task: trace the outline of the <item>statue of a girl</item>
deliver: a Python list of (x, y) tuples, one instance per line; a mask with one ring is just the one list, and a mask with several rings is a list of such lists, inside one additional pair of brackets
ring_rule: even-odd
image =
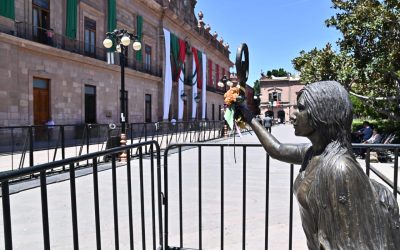
[(275, 138), (244, 108), (239, 110), (251, 127), (270, 156), (279, 160), (295, 164), (301, 164), (301, 168), (294, 184), (294, 192), (299, 204), (303, 228), (307, 238), (308, 248), (314, 250), (327, 249), (368, 249), (372, 250), (381, 249), (400, 249), (400, 229), (398, 205), (394, 195), (384, 186), (371, 179), (365, 174), (353, 155), (350, 135), (352, 119), (352, 106), (347, 92), (339, 83), (331, 81), (313, 83), (305, 86), (298, 96), (297, 101), (297, 109), (291, 117), (296, 136), (306, 136), (312, 144), (282, 144)]

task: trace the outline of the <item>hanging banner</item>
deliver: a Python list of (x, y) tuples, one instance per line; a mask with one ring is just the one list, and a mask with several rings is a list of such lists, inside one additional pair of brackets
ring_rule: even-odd
[[(193, 53), (193, 59), (192, 64), (193, 72), (193, 76), (196, 74), (197, 77), (192, 77), (192, 119), (196, 119), (197, 105), (195, 98), (197, 97), (197, 88), (196, 84), (198, 80), (199, 69), (195, 59), (197, 57), (197, 53)], [(192, 47), (192, 51), (196, 51), (196, 49)]]
[(163, 120), (168, 120), (170, 103), (171, 99), (172, 87), (172, 79), (171, 66), (171, 62), (170, 58), (171, 52), (170, 34), (171, 34), (168, 30), (164, 28), (165, 49), (164, 62), (164, 85), (163, 116)]
[(182, 95), (185, 95), (186, 97), (186, 93), (184, 91), (184, 71), (185, 71), (183, 66), (181, 72), (180, 70), (180, 75), (178, 79), (178, 121), (181, 121), (183, 118), (184, 101)]
[[(206, 116), (206, 83), (203, 83), (202, 86), (202, 119), (205, 120)], [(203, 56), (202, 61), (203, 65), (202, 69), (206, 69), (207, 56), (203, 51)], [(206, 70), (202, 70), (203, 75), (202, 79), (207, 79), (206, 76)]]

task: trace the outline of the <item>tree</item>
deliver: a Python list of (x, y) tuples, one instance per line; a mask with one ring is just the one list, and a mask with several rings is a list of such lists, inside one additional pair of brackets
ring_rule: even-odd
[(287, 76), (290, 74), (282, 68), (278, 68), (280, 69), (275, 69), (267, 71), (267, 77), (270, 78), (273, 76), (278, 77), (282, 77)]
[(339, 12), (326, 21), (327, 27), (333, 27), (340, 31), (343, 37), (336, 42), (340, 51), (334, 52), (329, 43), (323, 50), (314, 49), (309, 52), (302, 51), (299, 56), (292, 61), (296, 70), (300, 71), (303, 82), (307, 83), (320, 80), (336, 80), (340, 82), (352, 93), (367, 106), (373, 106), (378, 112), (396, 120), (400, 120), (399, 109), (400, 91), (400, 6), (397, 0), (385, 0), (381, 1), (375, 0), (332, 0), (333, 8)]
[(256, 80), (253, 84), (253, 90), (254, 96), (259, 95), (260, 93), (260, 84), (259, 80)]

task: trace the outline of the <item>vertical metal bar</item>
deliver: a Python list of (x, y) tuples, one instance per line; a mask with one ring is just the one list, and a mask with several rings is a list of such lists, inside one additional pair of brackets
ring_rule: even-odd
[(95, 217), (96, 235), (96, 239), (97, 249), (100, 250), (101, 248), (101, 239), (100, 222), (99, 203), (99, 196), (98, 181), (98, 177), (97, 160), (95, 157), (93, 160), (93, 178), (94, 198), (94, 203)]
[(265, 207), (265, 245), (264, 249), (266, 250), (268, 249), (268, 245), (269, 227), (269, 216), (268, 218), (269, 212), (269, 175), (270, 169), (269, 171), (270, 165), (270, 157), (267, 153), (266, 158), (266, 188)]
[(198, 190), (199, 208), (199, 250), (203, 249), (202, 248), (202, 153), (201, 146), (199, 146), (198, 149)]
[(5, 250), (12, 250), (13, 246), (12, 245), (12, 239), (11, 218), (10, 208), (9, 191), (9, 184), (8, 180), (1, 182), (2, 198), (3, 218), (4, 236)]
[(33, 139), (34, 141), (33, 132), (33, 127), (31, 126), (29, 126), (29, 166), (33, 166), (34, 164), (34, 156), (33, 152), (34, 150), (34, 146)]
[(222, 144), (220, 147), (221, 153), (220, 153), (221, 171), (221, 247), (220, 245), (221, 250), (225, 249), (224, 248), (224, 147)]
[(242, 249), (245, 250), (246, 240), (246, 146), (243, 146), (243, 210), (242, 208), (243, 212), (242, 219), (243, 217), (242, 224)]
[(133, 225), (133, 221), (132, 204), (131, 177), (131, 157), (130, 150), (129, 153), (127, 155), (127, 181), (128, 197), (128, 201), (129, 219), (129, 223), (130, 249), (133, 250), (134, 248), (134, 242)]
[(180, 248), (183, 248), (183, 219), (182, 212), (183, 214), (182, 207), (182, 148), (180, 145), (178, 148), (178, 162), (179, 188), (179, 220), (180, 244)]
[(144, 198), (143, 179), (143, 156), (142, 147), (139, 147), (139, 167), (140, 187), (140, 191), (141, 213), (142, 239), (142, 249), (145, 250), (146, 250), (146, 246), (145, 227), (145, 219), (144, 202)]
[(90, 133), (89, 129), (89, 125), (87, 124), (85, 124), (86, 130), (87, 131), (86, 136), (86, 142), (87, 154), (89, 154), (89, 146), (90, 138), (89, 131)]
[[(61, 151), (62, 159), (65, 159), (65, 130), (64, 125), (61, 125), (60, 127), (61, 143)], [(65, 170), (65, 166), (63, 166), (63, 170)]]
[(48, 212), (48, 208), (47, 191), (46, 176), (46, 172), (47, 171), (43, 170), (40, 173), (40, 178), (41, 196), (42, 216), (43, 233), (43, 237), (44, 249), (46, 250), (50, 250), (50, 242), (49, 231)]
[(399, 152), (399, 148), (395, 148), (395, 152), (394, 167), (394, 190), (393, 190), (395, 198), (397, 198), (398, 184), (398, 162)]
[(112, 180), (113, 198), (113, 202), (114, 222), (114, 231), (115, 245), (115, 249), (118, 250), (119, 248), (119, 237), (118, 218), (118, 213), (117, 194), (116, 175), (116, 156), (114, 153), (112, 156)]
[(289, 221), (289, 250), (293, 249), (292, 248), (292, 240), (293, 222), (293, 188), (294, 170), (294, 165), (292, 164), (290, 164), (290, 204)]
[(14, 143), (15, 145), (14, 138), (15, 138), (14, 133), (14, 128), (11, 128), (11, 170), (14, 170), (14, 153), (15, 149), (14, 146), (15, 148)]
[(130, 137), (131, 141), (131, 144), (133, 144), (133, 136), (134, 138), (133, 133), (133, 125), (131, 122), (130, 126), (130, 130), (131, 138)]
[(150, 147), (150, 152), (151, 176), (151, 194), (152, 212), (152, 230), (153, 250), (156, 250), (156, 234), (155, 215), (155, 199), (154, 180), (154, 155), (153, 142)]
[(74, 249), (77, 250), (79, 249), (78, 227), (77, 216), (76, 192), (75, 177), (75, 172), (74, 165), (72, 162), (69, 167), (70, 181), (71, 202), (72, 225), (73, 233), (73, 237)]
[(365, 161), (366, 163), (366, 172), (367, 176), (370, 176), (370, 147), (367, 148), (367, 149)]
[(161, 163), (160, 148), (159, 144), (156, 143), (155, 145), (156, 149), (157, 159), (156, 165), (157, 163), (157, 177), (158, 201), (158, 212), (159, 232), (159, 244), (161, 245), (161, 249), (159, 250), (163, 250), (164, 249), (163, 238), (162, 216), (162, 199), (161, 180)]
[[(168, 152), (166, 152), (164, 154), (164, 197), (163, 201), (164, 207), (164, 229), (165, 227), (164, 236), (165, 248), (166, 250), (169, 249), (168, 240), (168, 226), (169, 228), (168, 221)], [(169, 149), (165, 150), (167, 151)]]

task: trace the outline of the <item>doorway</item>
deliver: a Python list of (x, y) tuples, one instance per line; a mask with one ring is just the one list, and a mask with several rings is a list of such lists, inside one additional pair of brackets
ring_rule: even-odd
[(279, 110), (277, 113), (278, 118), (280, 122), (280, 123), (284, 123), (285, 121), (285, 112), (283, 110)]
[(49, 96), (49, 80), (47, 79), (34, 78), (33, 81), (33, 109), (34, 121), (34, 125), (43, 125), (48, 121), (50, 117)]

